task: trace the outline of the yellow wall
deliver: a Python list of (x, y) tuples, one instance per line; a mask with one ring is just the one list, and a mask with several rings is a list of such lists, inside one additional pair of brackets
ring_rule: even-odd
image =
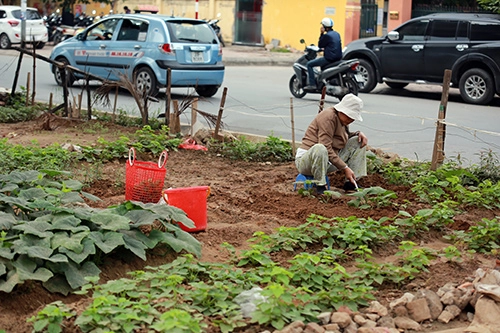
[[(263, 12), (262, 33), (266, 44), (271, 42), (272, 39), (280, 39), (280, 46), (284, 46), (288, 45), (301, 51), (305, 46), (300, 44), (300, 39), (304, 39), (307, 44), (318, 43), (322, 18), (327, 17), (331, 18), (334, 22), (334, 28), (343, 38), (345, 31), (345, 20), (346, 2), (341, 0), (334, 1), (330, 0), (297, 1), (283, 0), (266, 0), (264, 5)], [(334, 14), (328, 13), (324, 13), (328, 10), (330, 12), (334, 11)]]

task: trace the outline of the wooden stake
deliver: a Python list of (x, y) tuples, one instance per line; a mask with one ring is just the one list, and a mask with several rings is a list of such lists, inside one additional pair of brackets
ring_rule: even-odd
[(116, 118), (117, 99), (118, 99), (119, 88), (120, 87), (116, 86), (114, 102), (112, 118), (112, 121), (115, 122)]
[(90, 88), (89, 83), (90, 79), (87, 75), (86, 84), (87, 103), (88, 104), (87, 111), (87, 120), (91, 120), (92, 114), (92, 106)]
[(198, 98), (194, 98), (192, 103), (191, 106), (191, 136), (194, 136), (194, 126), (197, 120), (197, 114), (198, 102)]
[(167, 70), (167, 85), (166, 94), (167, 96), (165, 108), (165, 123), (168, 127), (169, 126), (170, 118), (170, 114), (171, 94), (171, 70), (169, 67)]
[(449, 88), (451, 79), (451, 75), (452, 71), (448, 69), (444, 72), (443, 85), (443, 90), (441, 102), (439, 109), (436, 130), (434, 146), (431, 164), (431, 170), (435, 171), (442, 164), (444, 160), (444, 153), (445, 129), (445, 125), (443, 122), (446, 116), (446, 111), (449, 93)]
[(83, 98), (82, 94), (78, 94), (78, 115), (80, 115), (82, 102), (82, 96)]
[(52, 109), (53, 99), (53, 95), (52, 91), (49, 95), (49, 110)]
[(34, 42), (33, 45), (32, 51), (33, 61), (33, 80), (31, 101), (31, 105), (33, 105), (35, 104), (36, 86), (36, 48)]
[(16, 70), (14, 78), (13, 85), (11, 91), (11, 98), (13, 98), (16, 90), (18, 78), (19, 78), (21, 66), (22, 60), (24, 53), (20, 53), (20, 54)]
[(29, 103), (30, 97), (30, 83), (31, 72), (28, 72), (27, 75), (26, 92), (26, 96), (25, 103), (26, 107)]
[(325, 101), (326, 93), (326, 86), (324, 86), (322, 90), (321, 98), (320, 100), (319, 109), (318, 113), (319, 113), (323, 110)]
[(170, 114), (170, 120), (169, 118), (170, 128), (170, 132), (171, 134), (175, 134), (180, 133), (181, 130), (180, 125), (180, 121), (178, 107), (178, 102), (177, 100), (173, 100), (173, 104), (174, 112)]
[(213, 137), (218, 140), (220, 140), (221, 139), (218, 133), (220, 128), (221, 121), (225, 103), (225, 101), (227, 93), (227, 87), (224, 87), (219, 110), (215, 128)]
[(292, 157), (296, 156), (295, 155), (296, 150), (295, 135), (294, 119), (293, 102), (293, 98), (290, 98), (290, 107), (291, 121), (292, 139)]

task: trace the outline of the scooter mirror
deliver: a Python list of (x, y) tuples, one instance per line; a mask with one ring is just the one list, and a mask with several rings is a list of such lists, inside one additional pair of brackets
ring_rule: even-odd
[(217, 18), (220, 18), (221, 17), (221, 13), (220, 12), (217, 14)]
[(300, 39), (300, 43), (303, 44), (305, 44), (305, 40), (304, 39)]
[(96, 14), (96, 10), (93, 10), (92, 13), (92, 15), (95, 15)]

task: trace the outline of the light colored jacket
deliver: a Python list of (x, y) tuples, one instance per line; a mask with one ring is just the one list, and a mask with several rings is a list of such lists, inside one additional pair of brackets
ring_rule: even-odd
[(337, 169), (343, 169), (346, 167), (346, 163), (339, 158), (338, 153), (342, 148), (344, 148), (349, 138), (358, 135), (360, 132), (350, 133), (348, 127), (343, 125), (338, 117), (337, 112), (333, 107), (325, 109), (316, 116), (310, 124), (307, 129), (301, 143), (300, 148), (307, 150), (317, 143), (321, 143), (327, 148), (329, 160)]

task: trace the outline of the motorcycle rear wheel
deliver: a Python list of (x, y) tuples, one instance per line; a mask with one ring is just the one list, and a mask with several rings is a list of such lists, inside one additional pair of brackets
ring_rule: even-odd
[[(348, 77), (344, 79), (344, 83), (347, 88), (348, 88), (348, 93), (351, 93), (357, 96), (358, 94), (358, 84), (352, 77)], [(345, 95), (341, 96), (339, 98), (340, 102), (341, 101)]]
[(297, 98), (301, 98), (305, 96), (307, 94), (303, 89), (299, 80), (296, 74), (294, 74), (291, 78), (289, 84), (289, 89), (292, 95)]

